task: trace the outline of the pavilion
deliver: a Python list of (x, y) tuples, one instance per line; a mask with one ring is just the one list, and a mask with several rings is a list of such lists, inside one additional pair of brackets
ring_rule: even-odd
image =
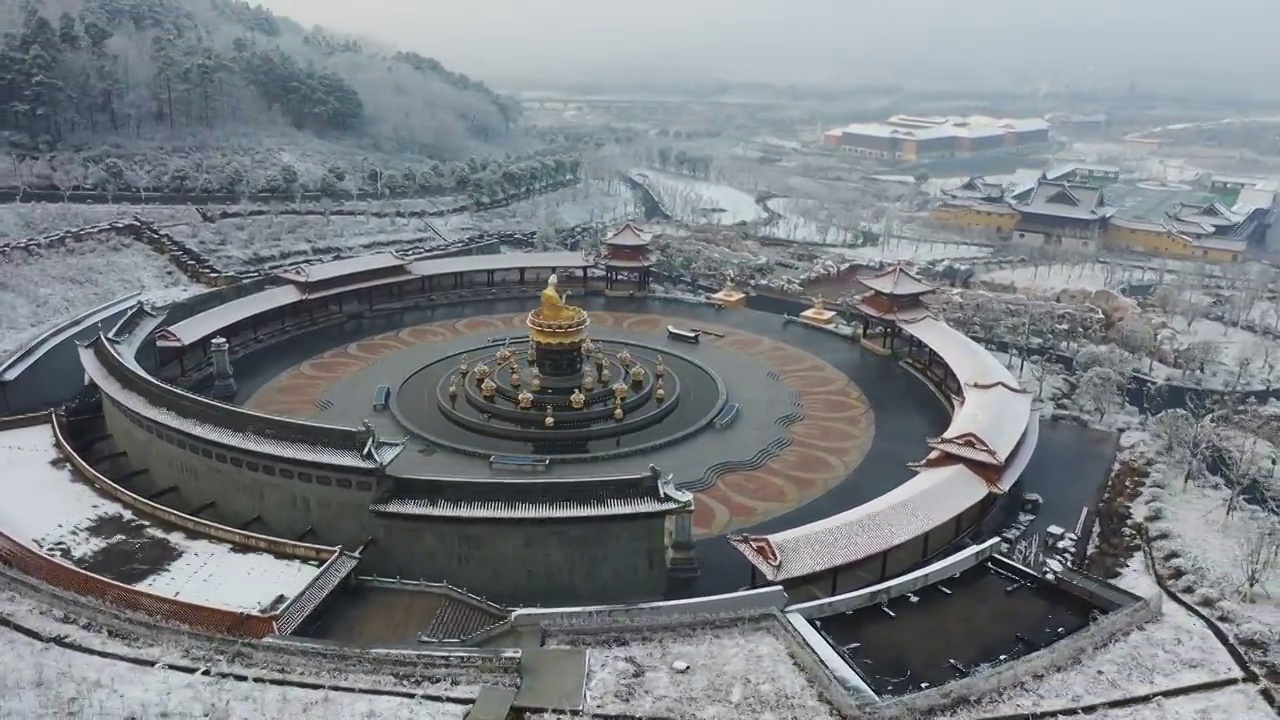
[(651, 253), (652, 234), (642, 231), (628, 222), (603, 241), (599, 263), (605, 270), (606, 294), (633, 296), (647, 294), (650, 283), (650, 269), (655, 263)]
[(924, 296), (935, 291), (936, 287), (922, 280), (901, 264), (875, 275), (857, 278), (871, 292), (859, 298), (857, 308), (863, 316), (862, 345), (876, 354), (888, 355), (894, 351), (897, 337), (902, 333), (900, 323), (910, 323), (929, 316), (929, 311), (923, 300)]

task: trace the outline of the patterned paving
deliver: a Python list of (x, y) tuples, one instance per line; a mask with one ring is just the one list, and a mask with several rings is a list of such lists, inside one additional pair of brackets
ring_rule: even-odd
[[(754, 358), (772, 369), (803, 406), (803, 418), (789, 428), (792, 443), (756, 470), (725, 472), (714, 486), (698, 494), (693, 525), (698, 537), (709, 537), (747, 527), (815, 500), (847, 477), (869, 451), (874, 433), (874, 416), (866, 397), (845, 374), (813, 355), (768, 338), (729, 327), (700, 323), (701, 328), (723, 334), (724, 339), (704, 336), (704, 341)], [(317, 405), (337, 381), (365, 370), (382, 356), (426, 344), (472, 335), (484, 338), (523, 332), (525, 313), (448, 320), (389, 332), (335, 348), (307, 360), (272, 380), (251, 397), (245, 406), (261, 412), (300, 418), (309, 418), (319, 411)], [(686, 324), (680, 320), (651, 315), (595, 311), (591, 315), (593, 331), (616, 326), (638, 333), (661, 333), (667, 324)]]

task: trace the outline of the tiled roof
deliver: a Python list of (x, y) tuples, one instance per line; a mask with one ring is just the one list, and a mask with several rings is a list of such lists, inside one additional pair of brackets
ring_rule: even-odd
[(402, 444), (377, 440), (364, 430), (317, 424), (260, 414), (198, 396), (165, 384), (126, 362), (119, 354), (113, 342), (100, 335), (79, 348), (82, 365), (88, 377), (105, 394), (131, 411), (156, 423), (209, 442), (308, 463), (368, 469), (376, 469), (390, 463), (402, 449)]
[(385, 514), (479, 519), (523, 519), (591, 517), (664, 513), (691, 507), (692, 496), (674, 488), (653, 466), (647, 471), (636, 475), (549, 480), (537, 479), (451, 478), (400, 477), (390, 496), (370, 505), (370, 510)]
[(631, 223), (627, 223), (603, 241), (605, 245), (635, 247), (641, 247), (649, 245), (652, 240), (652, 235), (641, 231)]
[(858, 277), (858, 281), (872, 290), (883, 294), (904, 296), (911, 295), (918, 295), (935, 291), (936, 287), (922, 280), (902, 265), (897, 265), (890, 269), (874, 275)]
[(912, 322), (901, 322), (900, 327), (932, 348), (953, 371), (963, 388), (964, 398), (943, 436), (926, 440), (935, 449), (965, 460), (986, 460), (989, 467), (994, 460), (1005, 466), (996, 486), (962, 462), (929, 466), (905, 484), (861, 506), (810, 524), (766, 536), (737, 536), (729, 541), (773, 582), (822, 572), (858, 561), (892, 548), (955, 518), (991, 492), (1003, 492), (1017, 480), (1034, 448), (1039, 423), (1031, 411), (1032, 394), (1023, 392), (1008, 369), (982, 347), (942, 321), (927, 316)]
[(1016, 209), (1023, 213), (1084, 220), (1099, 220), (1108, 216), (1110, 212), (1104, 207), (1103, 190), (1093, 186), (1041, 180), (1027, 199), (1021, 200), (1015, 205)]

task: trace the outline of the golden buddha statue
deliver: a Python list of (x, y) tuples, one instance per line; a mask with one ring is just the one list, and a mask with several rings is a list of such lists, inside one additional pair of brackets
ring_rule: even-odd
[(555, 419), (553, 413), (552, 407), (548, 405), (546, 415), (544, 419), (543, 423), (546, 428), (550, 428), (554, 427), (555, 423)]
[(487, 378), (481, 385), (481, 389), (483, 397), (488, 400), (492, 400), (495, 395), (497, 386), (491, 378)]
[(657, 363), (654, 369), (654, 373), (656, 377), (660, 378), (665, 375), (666, 369), (662, 355), (657, 355)]
[(582, 384), (582, 388), (588, 391), (594, 390), (596, 386), (596, 378), (593, 372), (589, 368), (583, 373)]
[(511, 368), (509, 384), (513, 387), (520, 387), (522, 381), (520, 371), (518, 366), (514, 365)]
[(519, 393), (517, 397), (517, 405), (519, 409), (524, 410), (532, 409), (534, 398), (533, 394), (526, 389)]
[(489, 379), (492, 371), (486, 363), (481, 362), (474, 369), (474, 373), (477, 383), (482, 383)]
[(666, 392), (663, 384), (663, 380), (660, 376), (657, 381), (654, 393), (655, 399), (659, 402), (665, 401), (666, 396)]
[(570, 397), (570, 401), (571, 407), (575, 410), (581, 410), (585, 407), (586, 397), (581, 388), (578, 388)]
[(645, 369), (641, 365), (637, 364), (631, 368), (629, 375), (630, 381), (634, 384), (640, 384), (644, 382), (646, 375)]
[(500, 365), (504, 365), (510, 361), (512, 353), (508, 348), (507, 344), (504, 344), (500, 350), (496, 354), (496, 360)]
[(630, 367), (632, 363), (632, 357), (630, 353), (627, 349), (623, 349), (619, 354), (617, 358), (622, 367), (625, 369)]
[(548, 279), (547, 287), (541, 292), (540, 311), (540, 319), (547, 321), (556, 322), (570, 319), (575, 315), (566, 303), (568, 295), (567, 290), (563, 295), (557, 291), (558, 279), (557, 274), (552, 274)]
[(621, 398), (617, 398), (612, 416), (617, 421), (621, 421), (625, 416), (622, 404)]
[(615, 400), (621, 403), (622, 399), (626, 397), (628, 393), (628, 386), (620, 381), (618, 383), (612, 386), (612, 390), (615, 397)]

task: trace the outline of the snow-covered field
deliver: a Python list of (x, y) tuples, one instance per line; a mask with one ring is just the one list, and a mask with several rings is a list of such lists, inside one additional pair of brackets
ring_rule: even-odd
[(105, 236), (68, 244), (64, 247), (14, 251), (0, 259), (0, 357), (17, 348), (49, 325), (137, 291), (162, 291), (197, 292), (203, 289), (184, 276), (166, 259), (129, 239)]
[[(620, 713), (698, 718), (702, 720), (775, 720), (836, 718), (835, 714), (793, 660), (785, 643), (765, 627), (751, 624), (713, 628), (659, 631), (607, 644), (592, 636), (564, 636), (548, 638), (547, 645), (590, 647), (587, 686), (588, 711), (594, 713)], [(677, 662), (689, 663), (689, 669), (681, 674), (671, 667)]]
[(644, 184), (655, 194), (664, 209), (679, 220), (697, 224), (704, 223), (726, 225), (755, 222), (765, 218), (765, 212), (756, 202), (754, 195), (727, 185), (676, 174), (647, 169), (632, 170), (631, 175)]
[(476, 213), (463, 213), (433, 220), (437, 227), (461, 235), (484, 231), (518, 231), (539, 230), (545, 226), (568, 227), (591, 223), (618, 224), (641, 216), (642, 212), (633, 193), (620, 180), (614, 179), (587, 180), (577, 185), (520, 201), (509, 206)]
[(1160, 699), (1136, 706), (1102, 711), (1088, 716), (1094, 720), (1271, 720), (1276, 716), (1255, 687), (1250, 685), (1238, 685), (1177, 697)]
[(312, 690), (189, 675), (157, 667), (147, 668), (83, 654), (35, 641), (8, 630), (0, 630), (0, 644), (6, 649), (0, 656), (0, 718), (267, 718), (296, 717), (345, 719), (352, 718), (413, 718), (423, 720), (462, 720), (468, 706), (399, 698)]
[(9, 537), (80, 566), (112, 555), (116, 562), (126, 565), (129, 572), (147, 572), (146, 577), (130, 584), (142, 589), (196, 603), (252, 612), (265, 610), (281, 597), (292, 598), (318, 573), (318, 565), (242, 549), (154, 525), (74, 476), (73, 471), (61, 461), (55, 448), (52, 429), (46, 425), (0, 431), (0, 462), (6, 467), (0, 478), (0, 528)]
[(198, 216), (193, 206), (145, 206), (43, 203), (0, 204), (0, 245), (13, 241), (40, 236), (55, 232), (117, 220), (129, 220), (138, 215), (159, 225), (197, 220)]
[(1109, 263), (1057, 263), (1003, 268), (980, 273), (979, 280), (1012, 285), (1021, 290), (1050, 293), (1065, 289), (1084, 289), (1088, 290), (1115, 289), (1129, 282), (1136, 281), (1141, 277), (1141, 270), (1127, 266)]
[(861, 247), (830, 247), (825, 249), (831, 253), (846, 259), (864, 262), (872, 262), (879, 261), (888, 263), (905, 262), (924, 262), (950, 259), (984, 257), (991, 253), (991, 248), (983, 246), (948, 243), (941, 243), (903, 239), (890, 239), (877, 245)]
[(1273, 387), (1280, 383), (1276, 375), (1280, 359), (1280, 343), (1244, 329), (1213, 320), (1198, 318), (1187, 324), (1187, 318), (1174, 317), (1171, 329), (1165, 331), (1162, 343), (1176, 352), (1178, 347), (1195, 346), (1211, 348), (1211, 354), (1204, 364), (1204, 373), (1197, 371), (1189, 376), (1185, 372), (1156, 363), (1152, 369), (1155, 377), (1172, 381), (1184, 380), (1192, 384), (1218, 388), (1250, 388)]

